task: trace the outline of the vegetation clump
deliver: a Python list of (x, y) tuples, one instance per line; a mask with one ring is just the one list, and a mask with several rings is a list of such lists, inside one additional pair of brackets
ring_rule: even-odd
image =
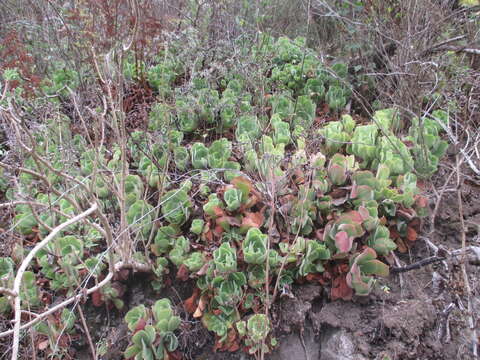
[[(320, 283), (333, 299), (351, 300), (355, 296), (367, 296), (375, 286), (377, 277), (388, 277), (391, 252), (414, 244), (420, 218), (426, 214), (427, 203), (418, 186), (418, 178), (434, 174), (449, 144), (440, 137), (449, 120), (447, 113), (439, 109), (421, 119), (412, 118), (404, 136), (398, 135), (401, 120), (396, 108), (379, 109), (369, 118), (352, 117), (345, 109), (351, 99), (352, 77), (345, 62), (323, 63), (306, 44), (306, 38), (264, 37), (264, 52), (250, 55), (261, 64), (267, 93), (261, 95), (242, 74), (233, 72), (212, 80), (183, 67), (177, 56), (166, 47), (159, 63), (139, 66), (126, 57), (122, 75), (133, 83), (141, 70), (155, 98), (143, 127), (130, 132), (122, 144), (86, 145), (70, 131), (67, 120), (55, 130), (39, 131), (30, 151), (24, 150), (23, 172), (5, 194), (11, 199), (27, 196), (36, 204), (18, 203), (14, 208), (13, 226), (23, 236), (41, 241), (57, 226), (71, 219), (89, 203), (100, 205), (95, 215), (61, 229), (57, 237), (39, 250), (22, 279), (22, 310), (41, 308), (46, 287), (56, 296), (72, 296), (81, 283), (100, 283), (120, 266), (149, 273), (154, 292), (161, 293), (171, 281), (169, 274), (174, 272), (178, 281), (190, 281), (193, 296), (183, 303), (189, 321), (198, 320), (215, 335), (215, 349), (235, 351), (241, 348), (256, 356), (270, 352), (277, 343), (268, 311), (278, 294), (296, 282)], [(183, 323), (169, 299), (160, 299), (151, 308), (139, 304), (124, 315), (131, 336), (124, 356), (128, 359), (170, 359), (179, 347), (177, 334)], [(92, 293), (94, 304), (124, 308), (123, 289), (115, 274), (115, 281)], [(55, 71), (44, 87), (45, 93), (64, 95), (65, 86), (78, 86), (72, 71)], [(27, 251), (19, 249), (20, 256), (0, 258), (0, 287), (13, 287), (15, 270)], [(121, 134), (122, 117), (112, 110), (110, 132)], [(66, 162), (59, 152), (66, 141), (77, 149)], [(6, 294), (0, 297), (0, 312), (7, 314), (13, 310)], [(67, 331), (74, 331), (67, 308), (61, 317)], [(41, 330), (53, 341), (60, 337), (57, 327)], [(178, 84), (187, 73), (192, 76), (186, 89)], [(39, 213), (38, 206), (54, 210)], [(330, 121), (318, 122), (319, 113)], [(43, 186), (33, 186), (40, 176)], [(76, 184), (74, 191), (66, 185)]]

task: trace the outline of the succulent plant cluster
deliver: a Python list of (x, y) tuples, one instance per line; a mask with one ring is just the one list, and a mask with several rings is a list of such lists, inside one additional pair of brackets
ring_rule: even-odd
[(124, 355), (126, 359), (145, 360), (160, 360), (169, 358), (168, 354), (174, 352), (178, 346), (178, 339), (174, 333), (179, 327), (181, 323), (181, 319), (175, 315), (172, 309), (171, 303), (169, 299), (164, 298), (159, 300), (149, 309), (142, 305), (137, 306), (129, 310), (125, 316), (125, 320), (129, 329), (132, 333), (131, 344), (125, 351)]
[[(132, 256), (152, 268), (151, 285), (159, 293), (170, 279), (166, 276), (175, 271), (178, 279), (195, 284), (192, 297), (185, 301), (185, 309), (216, 336), (216, 349), (233, 351), (242, 348), (252, 354), (269, 352), (276, 344), (269, 317), (265, 314), (273, 295), (296, 281), (320, 282), (334, 299), (369, 295), (377, 276), (388, 277), (391, 252), (411, 245), (427, 205), (417, 186), (417, 176), (427, 176), (434, 172), (447, 145), (440, 137), (441, 129), (449, 123), (444, 111), (433, 111), (431, 118), (413, 119), (405, 139), (395, 135), (401, 124), (396, 109), (379, 110), (369, 119), (358, 120), (347, 114), (340, 115), (350, 96), (348, 67), (337, 62), (329, 68), (317, 59), (302, 39), (279, 38), (275, 41), (267, 38), (265, 49), (270, 55), (265, 67), (267, 95), (262, 100), (241, 75), (233, 74), (217, 82), (194, 77), (187, 92), (174, 87), (175, 81), (186, 73), (168, 52), (152, 67), (125, 65), (126, 78), (136, 79), (138, 70), (146, 71), (148, 82), (158, 96), (158, 102), (153, 105), (144, 128), (130, 132), (127, 144), (129, 166), (124, 182), (124, 199), (115, 198), (114, 186), (121, 182), (121, 152), (118, 146), (91, 148), (78, 136), (72, 136), (67, 119), (61, 119), (54, 135), (42, 130), (37, 134), (36, 150), (52, 159), (54, 168), (64, 171), (91, 189), (114, 223), (122, 200), (125, 206), (129, 234), (139, 246)], [(90, 278), (100, 279), (105, 274), (106, 262), (99, 254), (105, 247), (103, 236), (89, 223), (78, 223), (69, 227), (36, 256), (35, 270), (24, 273), (25, 295), (31, 307), (40, 305), (39, 278), (53, 290), (68, 293)], [(174, 332), (180, 325), (180, 318), (174, 315), (170, 301), (162, 298), (150, 308), (141, 305), (129, 310), (125, 318), (133, 337), (124, 357), (138, 359), (165, 359), (178, 348), (178, 342)], [(24, 172), (19, 178), (18, 188), (7, 190), (7, 199), (24, 193), (57, 211), (37, 212), (28, 205), (16, 205), (14, 223), (16, 230), (25, 236), (45, 236), (50, 229), (76, 213), (70, 201), (34, 186), (34, 176)], [(27, 154), (23, 166), (43, 173), (55, 190), (62, 193), (68, 189), (56, 172), (44, 167)], [(112, 283), (101, 290), (100, 302), (123, 308), (122, 289)], [(3, 257), (0, 261), (0, 286), (10, 286), (16, 262)], [(332, 120), (316, 127), (317, 108), (328, 108)], [(71, 161), (66, 163), (60, 149), (66, 138), (72, 145)], [(0, 297), (0, 312), (10, 311), (6, 297)], [(71, 196), (79, 203), (85, 203), (84, 195), (77, 189)], [(312, 135), (322, 140), (313, 148), (306, 143)]]

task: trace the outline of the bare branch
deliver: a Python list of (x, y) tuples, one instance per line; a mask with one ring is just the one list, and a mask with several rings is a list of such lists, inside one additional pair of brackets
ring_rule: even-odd
[[(14, 282), (13, 289), (13, 293), (19, 294), (20, 292), (21, 284), (24, 273), (37, 253), (49, 243), (53, 239), (57, 236), (58, 233), (67, 227), (79, 221), (88, 216), (97, 210), (98, 206), (97, 204), (93, 204), (89, 209), (69, 220), (59, 225), (52, 230), (49, 235), (35, 246), (28, 254), (23, 261), (18, 270)], [(12, 360), (16, 360), (18, 356), (21, 321), (21, 297), (16, 295), (14, 303), (14, 329), (13, 331), (14, 335), (12, 349)]]

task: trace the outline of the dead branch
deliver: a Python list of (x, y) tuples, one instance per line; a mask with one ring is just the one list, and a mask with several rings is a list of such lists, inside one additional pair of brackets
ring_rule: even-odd
[(433, 257), (426, 258), (412, 264), (401, 267), (391, 267), (390, 271), (393, 273), (400, 273), (407, 272), (412, 270), (419, 269), (430, 264), (445, 260), (445, 257), (437, 256), (431, 256)]
[[(52, 230), (49, 235), (35, 246), (28, 254), (23, 261), (18, 270), (14, 282), (13, 289), (13, 293), (20, 294), (21, 283), (24, 273), (37, 253), (49, 243), (53, 239), (57, 236), (57, 234), (65, 228), (79, 221), (88, 216), (97, 210), (98, 206), (97, 204), (93, 204), (89, 209), (69, 220), (59, 225)], [(21, 319), (21, 297), (17, 295), (14, 300), (14, 329), (13, 331), (14, 335), (12, 349), (12, 360), (17, 359), (18, 355), (20, 335)]]

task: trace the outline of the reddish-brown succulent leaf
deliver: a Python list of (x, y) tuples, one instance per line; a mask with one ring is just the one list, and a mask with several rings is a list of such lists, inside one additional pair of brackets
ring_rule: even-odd
[(396, 239), (400, 239), (401, 237), (397, 230), (395, 226), (391, 226), (389, 229), (390, 234), (390, 238), (394, 240)]
[(321, 284), (321, 285), (325, 285), (326, 283), (323, 274), (317, 273), (310, 273), (306, 275), (305, 278), (308, 282), (317, 282)]
[(359, 206), (359, 207), (358, 211), (360, 215), (363, 219), (364, 221), (370, 218), (370, 214), (367, 208), (363, 206)]
[(92, 295), (91, 300), (92, 298), (92, 303), (95, 307), (99, 307), (103, 305), (104, 303), (103, 297), (100, 291), (101, 290), (97, 290), (93, 292)]
[(223, 216), (218, 218), (217, 218), (215, 222), (217, 226), (220, 226), (223, 230), (228, 231), (230, 227), (229, 221), (227, 220), (228, 216)]
[(175, 350), (174, 352), (168, 352), (168, 358), (163, 359), (165, 360), (181, 360), (183, 359), (183, 355), (182, 354), (179, 350)]
[(196, 288), (195, 288), (191, 296), (185, 300), (183, 304), (184, 306), (185, 311), (190, 314), (193, 314), (197, 308), (198, 305), (197, 302), (198, 299), (200, 294), (200, 289)]
[(360, 224), (364, 221), (364, 219), (361, 213), (357, 211), (353, 210), (351, 210), (341, 215), (338, 220), (338, 223), (351, 221), (351, 222), (355, 223)]
[(359, 224), (355, 223), (351, 224), (346, 223), (338, 225), (338, 230), (343, 231), (344, 231), (351, 237), (355, 238), (363, 236), (365, 232), (364, 228)]
[(227, 334), (227, 337), (224, 342), (220, 342), (218, 338), (214, 346), (214, 351), (224, 351), (233, 352), (238, 351), (240, 347), (239, 342), (237, 338), (237, 334), (235, 330), (234, 329), (230, 329)]
[(416, 231), (413, 227), (409, 226), (407, 228), (407, 234), (406, 236), (407, 240), (412, 241), (416, 241), (418, 237), (418, 235)]
[(229, 216), (222, 216), (221, 218), (217, 219), (217, 224), (221, 224), (223, 222), (227, 223), (227, 224), (239, 227), (241, 226), (241, 222), (237, 217)]
[(423, 192), (426, 188), (426, 184), (428, 184), (424, 181), (426, 180), (421, 179), (417, 179), (417, 187)]
[(346, 263), (341, 263), (336, 266), (336, 271), (340, 274), (344, 273), (348, 273), (349, 269), (349, 265)]
[(246, 229), (247, 230), (252, 227), (260, 228), (263, 224), (264, 220), (264, 215), (260, 212), (245, 212), (245, 214), (242, 220), (241, 227)]
[(140, 318), (142, 319), (139, 319), (134, 330), (134, 334), (135, 333), (142, 330), (146, 327), (147, 323), (145, 319), (144, 318)]
[(425, 197), (420, 195), (416, 195), (415, 198), (415, 205), (418, 207), (422, 208), (426, 208), (428, 205), (428, 199)]
[(348, 192), (346, 188), (335, 188), (329, 193), (327, 194), (329, 195), (334, 199), (342, 198), (346, 198)]
[(213, 210), (214, 212), (216, 217), (220, 217), (224, 216), (225, 213), (223, 209), (222, 210), (219, 206), (215, 206), (214, 208), (213, 206)]
[(353, 291), (347, 284), (346, 278), (344, 275), (337, 277), (332, 281), (331, 297), (332, 301), (339, 299), (341, 299), (347, 301), (351, 300), (353, 295)]
[(346, 231), (339, 231), (335, 236), (335, 244), (339, 252), (345, 253), (349, 252), (352, 247), (353, 243), (353, 237), (349, 236)]
[(213, 233), (218, 239), (221, 236), (224, 231), (225, 230), (221, 227), (223, 226), (217, 225), (213, 231)]
[(209, 243), (213, 242), (213, 231), (212, 233), (210, 222), (206, 222), (202, 234), (202, 240), (206, 241), (205, 242)]
[(187, 267), (183, 264), (181, 264), (177, 271), (176, 278), (182, 281), (187, 281), (189, 278), (189, 271)]

